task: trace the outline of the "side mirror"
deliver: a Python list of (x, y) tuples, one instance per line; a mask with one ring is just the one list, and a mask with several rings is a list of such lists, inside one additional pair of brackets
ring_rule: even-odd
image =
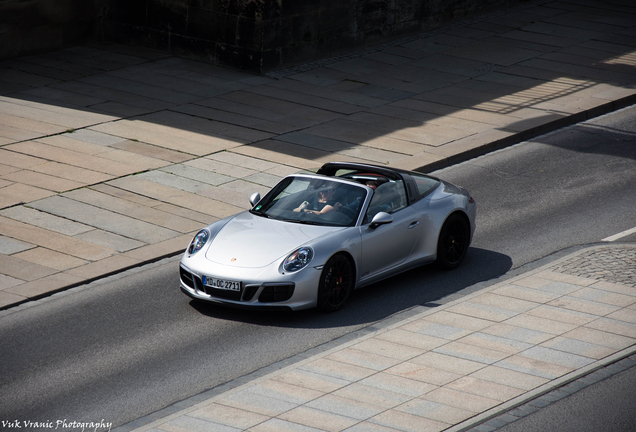
[(256, 192), (249, 197), (249, 201), (252, 206), (255, 206), (261, 199), (260, 193)]
[(378, 212), (373, 218), (370, 225), (370, 228), (374, 229), (381, 225), (387, 224), (393, 222), (393, 219), (391, 215), (385, 212)]

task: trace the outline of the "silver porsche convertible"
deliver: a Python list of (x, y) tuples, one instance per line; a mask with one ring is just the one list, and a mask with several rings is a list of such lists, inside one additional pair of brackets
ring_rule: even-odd
[(455, 268), (464, 260), (475, 229), (476, 204), (467, 191), (437, 178), (413, 172), (363, 164), (334, 162), (325, 164), (314, 174), (296, 174), (285, 177), (262, 198), (257, 192), (250, 197), (252, 209), (215, 222), (198, 232), (183, 255), (180, 264), (180, 287), (183, 292), (194, 299), (236, 307), (298, 310), (315, 307), (325, 311), (335, 311), (343, 306), (353, 290), (423, 264), (434, 262), (447, 269)]

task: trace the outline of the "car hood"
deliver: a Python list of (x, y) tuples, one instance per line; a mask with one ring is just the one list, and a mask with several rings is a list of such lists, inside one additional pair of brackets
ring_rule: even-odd
[(238, 215), (227, 223), (218, 233), (210, 245), (205, 256), (210, 261), (227, 266), (249, 268), (258, 268), (266, 266), (286, 256), (297, 248), (310, 242), (315, 239), (343, 229), (342, 227), (335, 227), (308, 225), (265, 218), (245, 212)]

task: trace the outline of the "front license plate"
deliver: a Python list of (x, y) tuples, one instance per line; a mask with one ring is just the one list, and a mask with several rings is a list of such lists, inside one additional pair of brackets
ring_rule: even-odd
[(241, 291), (241, 282), (214, 278), (202, 276), (203, 285), (213, 288), (234, 291)]

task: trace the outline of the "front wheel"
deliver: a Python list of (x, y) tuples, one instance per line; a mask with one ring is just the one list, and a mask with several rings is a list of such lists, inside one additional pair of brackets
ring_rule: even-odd
[(465, 219), (458, 214), (453, 214), (445, 222), (440, 232), (437, 250), (437, 264), (444, 269), (452, 269), (458, 267), (465, 257), (470, 241), (470, 229)]
[(320, 310), (328, 312), (336, 311), (344, 305), (352, 290), (354, 282), (352, 264), (344, 255), (338, 254), (330, 258), (324, 266), (321, 274), (319, 283), (317, 305)]

